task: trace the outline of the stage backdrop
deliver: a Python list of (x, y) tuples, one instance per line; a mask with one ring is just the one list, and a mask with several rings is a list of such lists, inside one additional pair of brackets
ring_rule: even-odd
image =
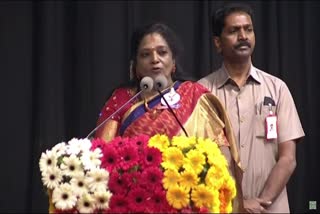
[[(114, 88), (129, 79), (129, 64), (130, 36), (135, 26), (154, 20), (165, 22), (175, 30), (184, 44), (184, 53), (181, 60), (185, 72), (195, 78), (203, 77), (221, 64), (213, 48), (211, 32), (210, 14), (224, 3), (220, 1), (63, 1), (41, 1), (37, 2), (19, 1), (1, 1), (0, 6), (0, 27), (1, 115), (1, 141), (0, 212), (47, 212), (47, 198), (43, 190), (39, 172), (38, 161), (42, 152), (59, 142), (68, 140), (73, 137), (85, 137), (95, 126), (99, 111)], [(288, 185), (290, 205), (293, 212), (309, 212), (309, 201), (317, 201), (320, 211), (319, 188), (320, 178), (317, 165), (320, 159), (316, 154), (320, 148), (319, 82), (320, 32), (319, 28), (320, 14), (320, 3), (308, 1), (248, 1), (255, 10), (256, 47), (253, 58), (255, 66), (281, 78), (286, 82), (294, 98), (306, 135), (302, 143), (297, 146), (297, 167)]]

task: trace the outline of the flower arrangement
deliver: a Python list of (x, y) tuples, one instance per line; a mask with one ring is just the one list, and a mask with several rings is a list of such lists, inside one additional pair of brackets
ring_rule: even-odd
[(236, 194), (235, 182), (229, 173), (227, 162), (217, 145), (209, 139), (190, 137), (177, 136), (170, 139), (165, 135), (157, 135), (150, 137), (143, 134), (132, 138), (117, 137), (107, 143), (101, 139), (92, 139), (91, 143), (88, 139), (73, 139), (68, 144), (62, 143), (56, 145), (53, 149), (42, 154), (40, 161), (40, 167), (42, 174), (42, 180), (44, 184), (51, 192), (52, 196), (51, 200), (56, 211), (79, 212), (91, 213), (96, 212), (112, 213), (145, 212), (151, 213), (192, 212), (228, 213), (232, 212), (232, 200)]
[(66, 143), (62, 142), (54, 146), (52, 149), (42, 153), (39, 163), (43, 185), (47, 188), (51, 203), (49, 212), (88, 213), (96, 212), (107, 209), (109, 206), (109, 202), (112, 195), (108, 188), (107, 184), (109, 179), (109, 172), (106, 170), (100, 167), (102, 154), (96, 143), (94, 148), (91, 142), (89, 139), (78, 139), (74, 138)]

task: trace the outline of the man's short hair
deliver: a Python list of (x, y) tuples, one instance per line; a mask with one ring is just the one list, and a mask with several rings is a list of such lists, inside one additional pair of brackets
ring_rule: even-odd
[(230, 3), (232, 4), (228, 4), (217, 10), (216, 11), (212, 16), (212, 28), (213, 36), (220, 36), (223, 30), (225, 23), (225, 18), (232, 13), (237, 12), (243, 12), (248, 14), (251, 18), (251, 19), (253, 23), (253, 12), (252, 8), (248, 5), (241, 3)]

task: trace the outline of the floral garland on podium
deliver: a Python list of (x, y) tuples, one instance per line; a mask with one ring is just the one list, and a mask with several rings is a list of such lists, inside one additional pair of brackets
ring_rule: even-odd
[(175, 212), (232, 213), (232, 201), (236, 194), (235, 182), (229, 173), (227, 162), (217, 145), (209, 139), (190, 137), (177, 136), (170, 139), (165, 135), (156, 135), (151, 137), (143, 135), (130, 138), (117, 137), (107, 143), (101, 139), (73, 139), (67, 143), (61, 143), (43, 153), (39, 162), (43, 185), (48, 190), (51, 207), (49, 212), (87, 213), (104, 212), (108, 213), (147, 212), (160, 212), (164, 213)]

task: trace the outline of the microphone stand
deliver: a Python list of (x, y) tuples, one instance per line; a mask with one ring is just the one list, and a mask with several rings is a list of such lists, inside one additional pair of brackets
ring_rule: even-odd
[(88, 134), (86, 138), (88, 138), (98, 129), (104, 124), (111, 118), (116, 114), (125, 106), (141, 94), (144, 90), (140, 90), (138, 93), (131, 98), (124, 104), (114, 112), (107, 118), (95, 128)]

